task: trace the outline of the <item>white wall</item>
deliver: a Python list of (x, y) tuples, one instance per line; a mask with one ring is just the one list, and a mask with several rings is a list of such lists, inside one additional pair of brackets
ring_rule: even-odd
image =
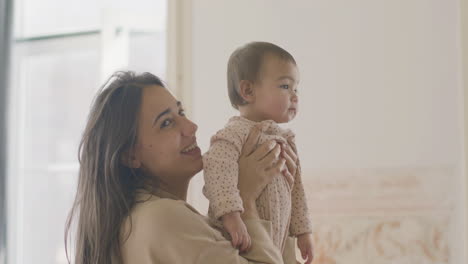
[[(455, 231), (460, 229), (463, 204), (460, 183), (462, 179), (462, 127), (459, 94), (461, 86), (459, 12), (459, 0), (318, 0), (314, 1), (244, 0), (230, 1), (208, 0), (194, 0), (192, 18), (192, 50), (193, 116), (199, 127), (198, 140), (203, 150), (207, 150), (210, 136), (225, 124), (228, 117), (236, 113), (230, 106), (226, 89), (226, 63), (231, 52), (240, 45), (257, 40), (273, 42), (290, 51), (297, 60), (301, 74), (299, 116), (290, 125), (297, 134), (304, 175), (309, 184), (312, 213), (317, 215), (318, 222), (331, 222), (329, 207), (337, 214), (341, 214), (341, 198), (326, 187), (356, 176), (366, 184), (374, 178), (382, 180), (376, 186), (384, 191), (394, 187), (389, 181), (401, 178), (400, 187), (390, 195), (410, 197), (397, 203), (398, 213), (389, 214), (388, 205), (398, 198), (384, 198), (377, 192), (353, 204), (367, 203), (363, 200), (376, 198), (376, 202), (362, 207), (379, 209), (378, 217), (386, 221), (408, 216), (405, 206), (408, 200), (419, 214), (414, 220), (430, 230), (444, 229), (447, 220), (448, 231), (443, 231), (450, 252), (441, 252), (434, 261), (446, 260), (452, 263), (462, 263), (461, 238)], [(197, 176), (192, 189), (192, 199), (201, 209), (207, 206), (200, 197), (201, 177)], [(355, 219), (368, 219), (370, 212), (358, 206), (346, 216)], [(428, 199), (438, 200), (440, 196), (442, 201), (424, 211)], [(415, 253), (406, 259), (425, 261), (422, 253)], [(350, 197), (354, 198), (363, 190), (350, 188)], [(320, 205), (313, 202), (321, 197), (329, 197)], [(313, 189), (322, 182), (325, 189)], [(429, 190), (435, 190), (439, 193), (433, 197)], [(413, 258), (419, 254), (420, 259)]]
[(464, 174), (465, 174), (463, 187), (464, 185), (465, 213), (464, 217), (465, 229), (464, 238), (465, 254), (465, 258), (468, 258), (468, 203), (468, 1), (462, 0), (461, 3), (461, 10), (460, 14), (462, 25), (462, 37), (461, 35), (462, 40), (463, 62), (462, 60), (463, 70), (463, 86), (462, 93), (463, 95), (461, 100), (464, 102), (464, 115), (461, 117), (464, 122), (464, 151), (465, 169)]

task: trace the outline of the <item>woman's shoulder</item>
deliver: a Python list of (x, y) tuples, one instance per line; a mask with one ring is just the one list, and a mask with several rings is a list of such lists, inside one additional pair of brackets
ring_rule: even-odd
[(195, 232), (192, 230), (197, 230), (202, 231), (199, 229), (211, 230), (209, 231), (213, 236), (215, 232), (210, 226), (209, 219), (205, 216), (202, 215), (184, 201), (164, 198), (160, 198), (156, 196), (152, 196), (143, 202), (138, 203), (133, 209), (125, 224), (124, 232), (127, 234), (131, 229), (131, 237), (147, 238), (151, 240), (151, 236), (164, 237), (169, 236), (173, 236), (179, 233), (186, 233)]
[(206, 232), (207, 228), (202, 228), (207, 226), (203, 216), (190, 208), (190, 206), (183, 201), (156, 197), (156, 195), (137, 203), (130, 214), (126, 219), (121, 231), (121, 238), (123, 242), (121, 247), (124, 263), (143, 263), (149, 259), (154, 260), (154, 263), (168, 263), (160, 260), (170, 257), (174, 257), (170, 254), (172, 245), (179, 244), (187, 238), (185, 236), (193, 237), (198, 235), (205, 230), (205, 236), (214, 237), (212, 232)]

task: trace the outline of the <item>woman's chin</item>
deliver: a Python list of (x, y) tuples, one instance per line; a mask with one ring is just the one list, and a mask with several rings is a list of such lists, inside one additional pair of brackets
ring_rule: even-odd
[(202, 171), (203, 167), (202, 159), (200, 159), (198, 163), (194, 166), (194, 169), (191, 177), (195, 176), (195, 175), (201, 171)]

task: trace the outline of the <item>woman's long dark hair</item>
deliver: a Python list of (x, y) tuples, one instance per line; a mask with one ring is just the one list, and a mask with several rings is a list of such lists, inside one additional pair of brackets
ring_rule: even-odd
[(120, 248), (122, 242), (120, 238), (121, 226), (124, 220), (129, 214), (136, 201), (136, 190), (143, 187), (144, 183), (148, 181), (143, 173), (125, 166), (122, 162), (122, 155), (131, 149), (136, 142), (138, 118), (141, 102), (143, 88), (150, 85), (157, 85), (165, 87), (162, 81), (157, 77), (149, 73), (145, 73), (138, 75), (132, 72), (116, 72), (111, 76), (98, 93), (94, 100), (80, 144), (78, 157), (80, 165), (77, 193), (73, 205), (66, 223), (65, 236), (65, 245), (67, 258), (70, 263), (69, 247), (68, 243), (72, 236), (72, 222), (76, 227), (76, 233), (74, 241), (74, 264), (93, 264), (122, 263)]

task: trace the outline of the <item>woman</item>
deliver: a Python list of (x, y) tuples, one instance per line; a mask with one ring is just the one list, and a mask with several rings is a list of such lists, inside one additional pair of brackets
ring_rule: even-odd
[(267, 142), (257, 148), (256, 141), (259, 136), (259, 128), (252, 131), (240, 157), (239, 189), (245, 208), (242, 216), (247, 225), (248, 231), (252, 233), (248, 248), (234, 249), (219, 231), (211, 226), (208, 220), (185, 202), (190, 179), (202, 169), (201, 152), (197, 145), (195, 134), (198, 127), (185, 117), (181, 104), (169, 92), (159, 78), (148, 73), (137, 75), (131, 72), (117, 72), (109, 80), (95, 98), (80, 145), (79, 155), (80, 167), (77, 194), (67, 224), (65, 241), (66, 249), (72, 221), (76, 219), (75, 264), (93, 263), (284, 263), (279, 250), (274, 246), (270, 237), (269, 222), (259, 219), (255, 206), (255, 200), (268, 182), (274, 177), (282, 174), (292, 184), (291, 171), (296, 169), (295, 161), (274, 142)]

